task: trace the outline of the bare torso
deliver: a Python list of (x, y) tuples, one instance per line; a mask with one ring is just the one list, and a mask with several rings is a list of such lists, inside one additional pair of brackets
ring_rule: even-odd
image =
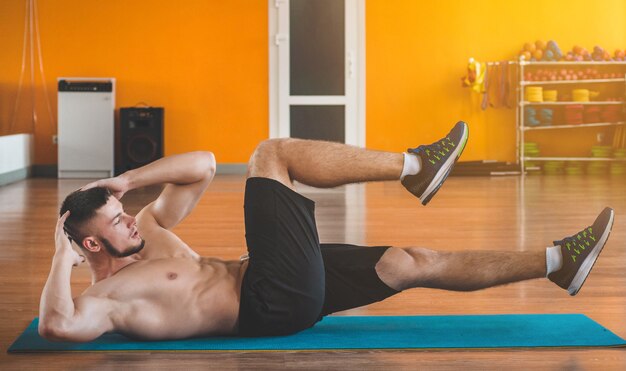
[(110, 277), (100, 280), (86, 290), (82, 295), (106, 298), (113, 303), (110, 315), (115, 331), (131, 337), (143, 339), (173, 339), (200, 336), (233, 334), (237, 332), (241, 283), (248, 261), (226, 261), (214, 258), (201, 258), (173, 233), (168, 230), (150, 225), (139, 223), (139, 230), (146, 242), (144, 249), (139, 255), (139, 260), (123, 268)]
[(111, 318), (116, 331), (134, 337), (148, 339), (181, 338), (205, 335), (234, 334), (237, 329), (241, 280), (244, 271), (242, 262), (236, 261), (223, 261), (216, 259), (203, 259), (199, 261), (189, 258), (164, 258), (160, 259), (138, 261), (124, 268), (113, 276), (97, 283), (85, 291), (82, 295), (105, 297), (115, 302)]

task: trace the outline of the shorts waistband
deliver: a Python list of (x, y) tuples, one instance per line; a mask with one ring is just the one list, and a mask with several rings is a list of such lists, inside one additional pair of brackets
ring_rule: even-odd
[(260, 184), (266, 184), (272, 187), (279, 188), (295, 197), (300, 199), (306, 203), (311, 207), (314, 208), (316, 202), (312, 200), (299, 193), (282, 183), (274, 179), (263, 177), (249, 177), (246, 181), (246, 185), (255, 183)]

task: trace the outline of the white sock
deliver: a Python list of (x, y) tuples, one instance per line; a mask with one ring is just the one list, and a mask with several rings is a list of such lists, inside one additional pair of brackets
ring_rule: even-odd
[(557, 271), (562, 267), (563, 260), (561, 250), (561, 246), (555, 246), (546, 248), (546, 256), (547, 270), (547, 274)]
[(421, 159), (416, 155), (409, 154), (405, 152), (403, 153), (404, 157), (404, 162), (402, 172), (400, 179), (402, 180), (406, 175), (414, 175), (418, 173), (421, 169)]

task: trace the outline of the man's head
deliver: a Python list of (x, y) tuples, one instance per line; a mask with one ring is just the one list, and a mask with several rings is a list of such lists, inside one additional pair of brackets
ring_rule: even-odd
[(139, 235), (135, 218), (125, 213), (121, 202), (111, 195), (110, 191), (103, 187), (96, 187), (85, 190), (78, 190), (68, 195), (61, 206), (60, 216), (70, 209), (70, 214), (65, 223), (64, 228), (70, 239), (83, 249), (93, 253), (105, 251), (110, 255), (117, 258), (129, 256), (140, 251), (144, 246), (145, 242)]

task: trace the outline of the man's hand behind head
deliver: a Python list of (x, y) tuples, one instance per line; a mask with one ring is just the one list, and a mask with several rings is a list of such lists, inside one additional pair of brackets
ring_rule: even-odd
[[(70, 214), (70, 211), (68, 210), (58, 219), (55, 232), (55, 250), (56, 254), (61, 254), (64, 258), (71, 259), (73, 265), (77, 266), (85, 261), (84, 256), (78, 254), (71, 246), (71, 242), (64, 229), (64, 225), (66, 220)], [(81, 243), (78, 240), (77, 243)]]
[(117, 177), (103, 179), (90, 183), (81, 188), (80, 190), (86, 190), (95, 187), (104, 187), (108, 189), (115, 198), (121, 199), (125, 193), (129, 190), (128, 183), (124, 178), (119, 176)]

